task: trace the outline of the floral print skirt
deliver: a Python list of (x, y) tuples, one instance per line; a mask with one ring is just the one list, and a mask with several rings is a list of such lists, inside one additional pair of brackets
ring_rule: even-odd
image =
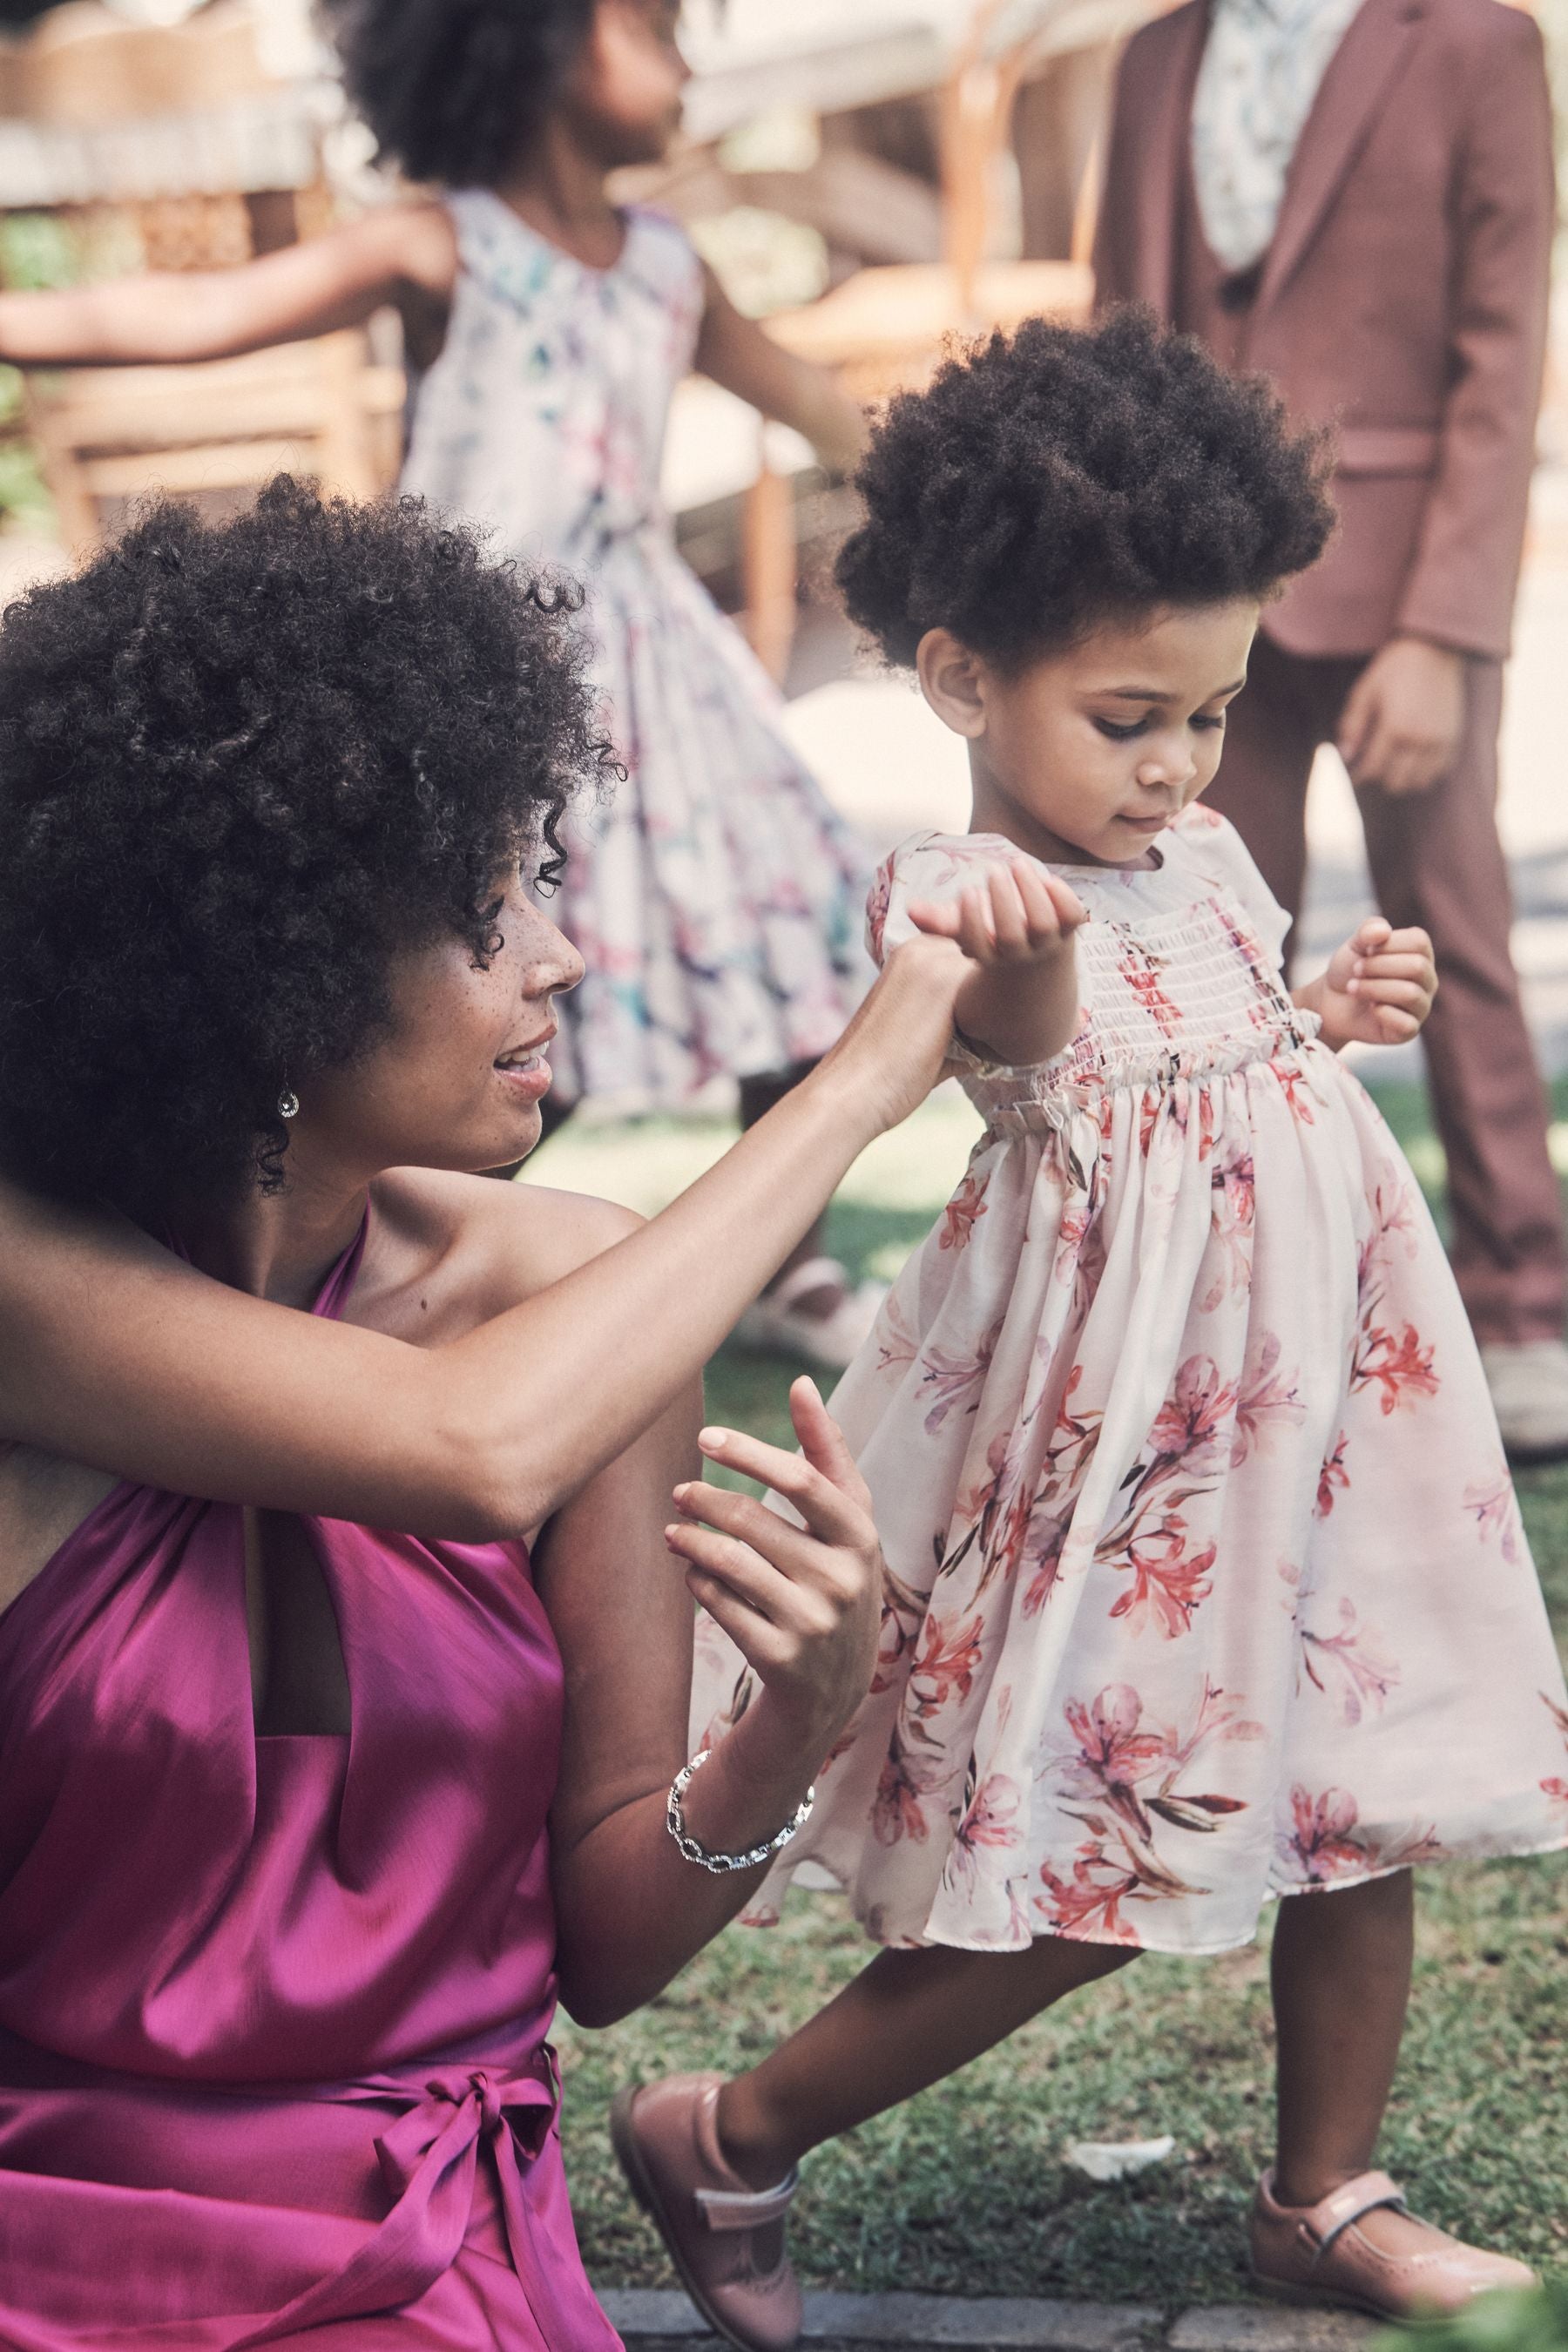
[(679, 1106), (713, 1076), (760, 1076), (821, 1055), (836, 1040), (874, 974), (859, 936), (870, 860), (858, 833), (838, 815), (783, 735), (777, 694), (731, 624), (721, 614), (660, 531), (616, 541), (590, 578), (586, 623), (596, 645), (595, 672), (624, 777), (601, 801), (574, 808), (562, 832), (569, 853), (564, 882), (544, 907), (585, 958), (585, 978), (557, 1003), (562, 1033), (552, 1055), (559, 1099), (613, 1099), (628, 1110)]
[[(1513, 1854), (1568, 1844), (1568, 1701), (1470, 1333), (1426, 1203), (1371, 1101), (1321, 1045), (1288, 1041), (1242, 1066), (997, 1111), (942, 1223), (903, 1270), (874, 1337), (833, 1401), (871, 1491), (889, 1571), (875, 1686), (819, 1778), (816, 1813), (751, 1906), (764, 1920), (803, 1860), (826, 1864), (879, 1941), (1012, 1949), (1044, 1933), (1194, 1954), (1245, 1943), (1267, 1897), (1339, 1887), (1438, 1856)], [(700, 1638), (694, 1733), (719, 1737), (748, 1696), (740, 1654), (707, 1623)]]

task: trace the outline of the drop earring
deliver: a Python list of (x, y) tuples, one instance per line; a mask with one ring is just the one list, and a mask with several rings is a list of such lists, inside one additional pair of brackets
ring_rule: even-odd
[(298, 1114), (300, 1106), (298, 1096), (291, 1088), (286, 1087), (280, 1093), (277, 1106), (278, 1116), (285, 1121), (293, 1119)]

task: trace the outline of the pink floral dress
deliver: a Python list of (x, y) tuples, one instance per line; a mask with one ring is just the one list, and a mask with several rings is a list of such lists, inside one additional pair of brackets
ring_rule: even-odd
[[(889, 1572), (873, 1689), (819, 1778), (816, 1811), (752, 1908), (765, 1919), (800, 1862), (826, 1864), (879, 1941), (1010, 1949), (1042, 1933), (1192, 1953), (1245, 1943), (1267, 1897), (1347, 1885), (1421, 1860), (1534, 1852), (1568, 1844), (1568, 1702), (1474, 1345), (1442, 1249), (1413, 1177), (1373, 1104), (1286, 993), (1279, 961), (1286, 921), (1231, 826), (1196, 806), (1160, 843), (1158, 869), (1070, 868), (1091, 919), (1078, 936), (1084, 1017), (1074, 1043), (1043, 1066), (1008, 1069), (965, 1055), (960, 1075), (986, 1123), (963, 1179), (833, 1401), (871, 1490)], [(888, 861), (872, 897), (873, 951), (909, 936), (908, 900), (948, 896), (1013, 849), (1000, 838), (921, 835)], [(710, 1627), (700, 1640), (694, 1732), (719, 1737), (748, 1696), (740, 1654)]]

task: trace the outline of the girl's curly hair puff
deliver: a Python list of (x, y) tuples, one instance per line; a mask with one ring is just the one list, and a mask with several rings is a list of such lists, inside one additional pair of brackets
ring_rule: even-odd
[(277, 1114), (280, 1091), (320, 1069), (350, 1062), (385, 1030), (388, 961), (395, 951), (455, 932), (484, 961), (499, 877), (523, 863), (547, 882), (561, 867), (556, 826), (574, 789), (611, 768), (587, 681), (574, 588), (490, 562), (473, 533), (439, 523), (413, 498), (363, 507), (331, 501), (280, 477), (246, 516), (209, 529), (186, 507), (161, 503), (75, 578), (37, 588), (8, 611), (0, 636), (0, 1165), (55, 1196), (104, 1196), (139, 1213), (278, 1186), (288, 1131)]
[(592, 26), (594, 0), (327, 0), (326, 20), (341, 58), (347, 94), (377, 139), (379, 158), (395, 163), (408, 178), (455, 188), (495, 185), (526, 149), (545, 120)]
[(1228, 376), (1195, 340), (1163, 331), (1150, 311), (1130, 307), (1085, 331), (1035, 318), (946, 362), (927, 390), (893, 400), (857, 477), (868, 516), (841, 550), (837, 574), (849, 611), (894, 664), (912, 665), (921, 635), (939, 626), (999, 664), (1013, 667), (1074, 641), (1101, 620), (1158, 606), (1266, 596), (1320, 555), (1334, 520), (1325, 485), (1331, 462), (1325, 435), (1289, 430), (1280, 401), (1264, 378)]

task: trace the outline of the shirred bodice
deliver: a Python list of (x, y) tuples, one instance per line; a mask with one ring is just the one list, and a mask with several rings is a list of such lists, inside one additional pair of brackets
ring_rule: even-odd
[[(1078, 1034), (1063, 1051), (1038, 1066), (1008, 1066), (961, 1045), (952, 1066), (988, 1124), (1059, 1118), (1111, 1090), (1158, 1088), (1297, 1055), (1318, 1036), (1317, 1017), (1294, 1004), (1282, 977), (1280, 951), (1287, 922), (1228, 826), (1194, 804), (1162, 840), (1158, 866), (1058, 867), (1089, 908), (1089, 920), (1075, 934), (1081, 1014)], [(871, 908), (872, 946), (879, 957), (913, 929), (906, 911), (910, 899), (951, 898), (974, 880), (977, 872), (1021, 855), (1000, 836), (926, 835), (904, 845), (882, 869)]]

